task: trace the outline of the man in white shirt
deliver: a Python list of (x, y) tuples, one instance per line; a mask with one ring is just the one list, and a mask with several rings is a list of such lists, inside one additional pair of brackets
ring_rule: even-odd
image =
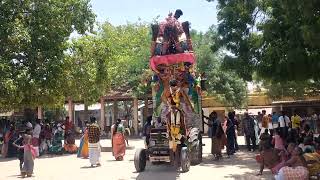
[(36, 150), (36, 154), (38, 158), (39, 155), (39, 138), (41, 131), (41, 124), (40, 126), (41, 121), (42, 120), (38, 119), (36, 120), (36, 124), (33, 130), (33, 136), (32, 143)]
[(287, 117), (284, 111), (281, 111), (281, 115), (279, 116), (278, 121), (280, 125), (280, 133), (282, 137), (282, 138), (287, 137), (288, 133), (289, 126), (291, 122), (288, 116)]

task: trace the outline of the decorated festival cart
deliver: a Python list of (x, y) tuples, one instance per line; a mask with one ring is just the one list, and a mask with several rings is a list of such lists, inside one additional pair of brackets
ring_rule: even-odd
[(137, 149), (134, 161), (137, 172), (144, 171), (147, 160), (154, 164), (158, 164), (155, 162), (165, 162), (170, 163), (184, 172), (189, 171), (190, 165), (202, 162), (202, 142), (201, 131), (203, 127), (202, 119), (200, 78), (196, 75), (195, 68), (196, 60), (193, 51), (192, 43), (189, 28), (189, 22), (180, 23), (178, 19), (183, 14), (181, 10), (176, 10), (175, 14), (170, 13), (164, 21), (159, 24), (152, 24), (152, 39), (151, 50), (150, 67), (154, 73), (152, 80), (153, 110), (152, 125), (149, 133), (145, 149)]

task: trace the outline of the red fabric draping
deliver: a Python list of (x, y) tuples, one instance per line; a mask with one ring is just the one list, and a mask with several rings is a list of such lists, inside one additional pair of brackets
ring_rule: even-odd
[(150, 66), (152, 70), (156, 71), (156, 67), (161, 64), (167, 65), (176, 64), (183, 62), (188, 62), (192, 64), (195, 63), (195, 57), (193, 53), (182, 53), (178, 54), (173, 54), (161, 56), (153, 56), (150, 60)]

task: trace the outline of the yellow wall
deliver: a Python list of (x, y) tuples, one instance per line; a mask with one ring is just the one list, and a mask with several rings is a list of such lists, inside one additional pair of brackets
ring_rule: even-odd
[[(248, 106), (271, 106), (273, 101), (273, 100), (266, 95), (264, 94), (260, 94), (254, 93), (256, 94), (249, 94), (248, 97)], [(220, 109), (224, 109), (225, 107), (223, 104), (219, 103), (215, 97), (211, 97), (207, 96), (202, 98), (202, 107), (204, 108), (215, 107)], [(318, 97), (304, 97), (304, 100), (308, 101), (309, 100), (320, 100), (320, 96), (316, 96)], [(290, 97), (284, 97), (279, 100), (276, 101), (294, 101), (294, 98)]]

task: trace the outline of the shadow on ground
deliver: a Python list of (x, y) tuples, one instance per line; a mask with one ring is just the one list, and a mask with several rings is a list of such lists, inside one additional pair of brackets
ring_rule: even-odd
[(265, 170), (262, 176), (256, 176), (256, 175), (259, 171), (260, 165), (256, 162), (255, 157), (257, 153), (252, 152), (248, 152), (244, 150), (245, 151), (239, 151), (234, 155), (229, 158), (228, 158), (226, 154), (223, 155), (223, 159), (219, 160), (214, 160), (214, 157), (210, 154), (205, 154), (203, 158), (203, 162), (198, 166), (203, 166), (215, 168), (222, 168), (220, 169), (226, 168), (226, 169), (231, 166), (237, 167), (237, 168), (246, 170), (249, 171), (242, 174), (240, 174), (237, 172), (228, 172), (228, 175), (225, 176), (225, 178), (237, 179), (242, 180), (246, 180), (267, 179), (272, 179), (272, 175), (270, 171), (271, 170), (265, 169)]
[[(131, 179), (142, 180), (174, 180), (179, 179), (180, 175), (181, 172), (175, 169), (172, 165), (168, 164), (155, 164), (147, 163), (147, 164), (146, 168), (144, 172), (140, 172), (136, 178), (134, 177)], [(155, 177), (155, 171), (157, 175)], [(135, 173), (137, 173), (136, 171)]]
[(4, 158), (0, 157), (0, 162), (6, 162), (16, 160), (18, 159), (16, 157), (8, 158)]

